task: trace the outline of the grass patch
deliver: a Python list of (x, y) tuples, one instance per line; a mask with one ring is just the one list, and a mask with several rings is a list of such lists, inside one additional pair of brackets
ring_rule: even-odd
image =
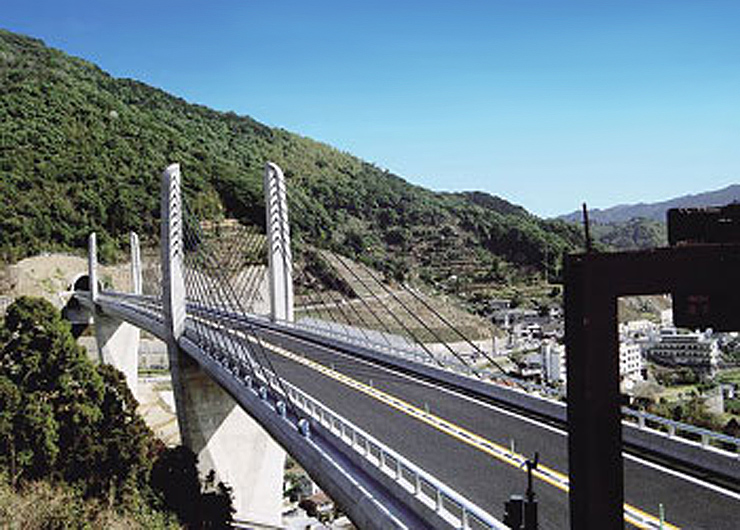
[(173, 515), (154, 511), (141, 505), (135, 510), (121, 511), (98, 500), (84, 500), (81, 495), (72, 488), (41, 481), (26, 483), (16, 490), (10, 486), (4, 476), (0, 475), (0, 529), (72, 529), (87, 530), (93, 528), (103, 528), (115, 530), (142, 529), (175, 529), (180, 527)]
[(740, 368), (730, 369), (721, 371), (716, 377), (716, 381), (721, 383), (732, 384), (740, 385)]
[(699, 393), (697, 386), (692, 384), (690, 385), (683, 385), (668, 387), (663, 390), (658, 396), (658, 398), (663, 398), (670, 402), (687, 400), (691, 398), (695, 393)]
[(152, 377), (168, 375), (170, 374), (169, 368), (147, 368), (145, 369), (138, 369), (138, 377)]

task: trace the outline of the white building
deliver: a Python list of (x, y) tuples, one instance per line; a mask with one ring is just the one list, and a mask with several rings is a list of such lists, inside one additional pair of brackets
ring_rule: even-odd
[(619, 346), (620, 358), (620, 377), (622, 390), (627, 391), (631, 390), (635, 382), (642, 380), (643, 359), (641, 352), (641, 348), (638, 343), (630, 341), (621, 341)]
[(708, 333), (679, 333), (673, 328), (661, 330), (660, 341), (649, 350), (649, 358), (659, 364), (671, 366), (685, 366), (704, 373), (714, 373), (717, 368), (720, 353), (717, 340)]
[(673, 327), (673, 312), (672, 307), (661, 311), (660, 315), (661, 321), (661, 326), (665, 328), (666, 327)]
[(641, 379), (641, 374), (643, 366), (643, 362), (640, 345), (637, 343), (629, 341), (622, 341), (619, 348), (620, 354), (620, 376), (625, 377), (637, 378)]
[(619, 323), (619, 330), (620, 336), (628, 336), (632, 337), (642, 335), (647, 335), (656, 330), (657, 326), (651, 321), (643, 319)]
[(540, 350), (542, 373), (542, 377), (545, 382), (552, 383), (563, 383), (566, 379), (566, 364), (565, 349), (563, 345), (558, 344), (553, 341), (543, 341)]
[[(540, 358), (543, 381), (550, 383), (564, 383), (566, 379), (566, 360), (565, 347), (553, 341), (543, 341), (540, 350)], [(620, 342), (620, 377), (623, 389), (628, 390), (633, 386), (634, 382), (642, 380), (643, 360), (640, 345), (635, 342)]]

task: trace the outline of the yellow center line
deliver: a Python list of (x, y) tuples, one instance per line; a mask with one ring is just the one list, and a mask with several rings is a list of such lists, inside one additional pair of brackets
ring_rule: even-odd
[[(309, 359), (291, 352), (273, 344), (269, 344), (270, 349), (281, 355), (310, 368), (378, 400), (447, 434), (514, 467), (524, 471), (525, 467), (526, 457), (446, 420), (410, 404), (400, 399)], [(659, 519), (631, 505), (624, 503), (625, 520), (641, 529), (656, 529), (661, 528)], [(533, 476), (567, 493), (569, 489), (569, 482), (567, 476), (540, 463), (533, 472)], [(677, 526), (664, 522), (662, 528), (666, 530), (680, 530)]]

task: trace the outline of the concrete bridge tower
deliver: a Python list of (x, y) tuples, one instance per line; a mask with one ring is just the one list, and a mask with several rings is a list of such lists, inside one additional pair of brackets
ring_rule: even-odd
[(269, 281), (271, 311), (270, 315), (272, 320), (294, 321), (294, 301), (292, 277), (292, 261), (285, 180), (283, 173), (280, 167), (275, 164), (268, 162), (265, 167), (264, 181), (265, 203), (267, 222)]
[[(281, 522), (282, 490), (285, 452), (244, 410), (191, 359), (178, 347), (178, 340), (183, 335), (186, 314), (183, 269), (183, 227), (179, 164), (173, 164), (166, 169), (162, 178), (162, 231), (161, 235), (163, 298), (168, 353), (178, 421), (182, 443), (192, 449), (198, 456), (201, 472), (215, 471), (217, 481), (222, 481), (233, 488), (236, 519), (278, 528)], [(272, 318), (292, 319), (292, 283), (288, 274), (289, 250), (284, 183), (275, 181), (282, 178), (282, 172), (274, 164), (266, 167), (266, 180), (272, 188), (282, 189), (283, 201), (267, 207), (268, 231), (271, 227), (281, 236), (276, 239), (283, 246), (279, 249), (270, 249)], [(282, 257), (273, 261), (273, 254)]]
[[(92, 233), (89, 238), (88, 257), (88, 276), (90, 293), (93, 305), (94, 324), (99, 362), (112, 365), (124, 374), (129, 388), (137, 398), (138, 366), (138, 354), (140, 342), (140, 331), (138, 327), (106, 314), (96, 308), (99, 294), (99, 285), (97, 269), (97, 245), (96, 234)], [(138, 236), (131, 232), (131, 282), (133, 294), (141, 294), (142, 278)]]

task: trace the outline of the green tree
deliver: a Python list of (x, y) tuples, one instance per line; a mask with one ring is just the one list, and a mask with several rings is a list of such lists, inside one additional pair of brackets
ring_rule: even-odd
[(12, 479), (50, 476), (79, 485), (87, 496), (120, 498), (123, 494), (135, 492), (146, 483), (155, 442), (153, 435), (136, 414), (136, 402), (127, 387), (121, 373), (109, 366), (96, 367), (72, 338), (69, 325), (51, 304), (41, 299), (21, 297), (9, 307), (0, 332), (0, 400), (3, 412), (0, 416), (0, 442), (3, 448), (1, 460), (11, 472)]
[(0, 465), (8, 471), (12, 484), (16, 482), (22, 475), (26, 474), (31, 477), (43, 476), (54, 463), (59, 452), (58, 441), (58, 428), (49, 405), (39, 398), (39, 393), (31, 393), (22, 398), (22, 394), (18, 386), (5, 376), (0, 376)]
[[(70, 482), (84, 481), (95, 475), (105, 441), (100, 428), (102, 413), (100, 406), (104, 392), (103, 380), (95, 367), (72, 337), (69, 324), (62, 319), (58, 311), (47, 301), (35, 298), (22, 297), (9, 307), (5, 320), (6, 341), (0, 359), (0, 368), (29, 398), (23, 418), (26, 423), (22, 432), (37, 437), (46, 432), (46, 447), (58, 457), (41, 460), (47, 464), (51, 473)], [(41, 476), (44, 468), (28, 464), (27, 471), (33, 476)], [(50, 450), (55, 445), (65, 450)], [(53, 443), (49, 437), (57, 437)], [(39, 462), (38, 458), (30, 458), (35, 462)]]
[(154, 488), (162, 497), (167, 507), (174, 511), (182, 523), (191, 528), (226, 529), (231, 527), (234, 510), (231, 501), (231, 489), (222, 483), (215, 484), (215, 474), (211, 471), (206, 478), (205, 483), (202, 488), (197, 467), (197, 456), (189, 449), (182, 446), (165, 449), (157, 460), (152, 470), (151, 481)]
[(46, 300), (22, 297), (10, 306), (0, 328), (0, 474), (7, 472), (13, 484), (48, 477), (74, 486), (81, 495), (117, 505), (140, 507), (145, 503), (163, 504), (176, 511), (181, 520), (194, 528), (228, 528), (232, 517), (231, 490), (222, 483), (214, 484), (213, 475), (201, 486), (195, 454), (186, 448), (164, 449), (136, 412), (137, 404), (122, 373), (109, 365), (95, 366), (72, 338), (69, 324), (61, 319), (59, 312)]
[(198, 500), (200, 493), (200, 486), (197, 468), (197, 457), (191, 450), (183, 446), (168, 448), (162, 452), (154, 465), (151, 474), (151, 482), (152, 486), (162, 498), (168, 508), (175, 512), (183, 523), (192, 524), (196, 520), (198, 507)]
[[(398, 262), (414, 272), (421, 265), (431, 268), (431, 277), (446, 267), (446, 249), (461, 261), (486, 263), (496, 257), (525, 274), (557, 273), (561, 255), (583, 242), (579, 228), (563, 222), (541, 220), (501, 198), (483, 193), (436, 193), (411, 185), (397, 176), (331, 147), (280, 129), (268, 127), (247, 116), (219, 112), (187, 102), (137, 81), (113, 78), (91, 64), (46, 47), (43, 42), (0, 30), (0, 180), (0, 259), (14, 260), (45, 250), (82, 248), (90, 231), (98, 232), (101, 260), (113, 260), (125, 244), (127, 232), (133, 229), (150, 242), (157, 239), (159, 176), (166, 164), (176, 160), (183, 165), (186, 197), (191, 210), (201, 218), (235, 217), (246, 223), (264, 225), (263, 165), (269, 159), (281, 165), (287, 176), (292, 228), (296, 239), (317, 246), (335, 245), (342, 254), (359, 256), (371, 249), (373, 264), (383, 264), (404, 254)], [(392, 265), (392, 276), (402, 276), (404, 266)]]
[(104, 383), (104, 395), (100, 405), (102, 417), (98, 427), (100, 432), (105, 433), (105, 442), (102, 446), (96, 466), (97, 471), (93, 476), (88, 478), (88, 489), (98, 496), (117, 493), (121, 495), (135, 496), (136, 492), (144, 490), (148, 485), (149, 472), (157, 451), (161, 451), (162, 444), (154, 438), (153, 434), (136, 411), (138, 405), (128, 386), (123, 373), (109, 365), (101, 365), (97, 367)]

